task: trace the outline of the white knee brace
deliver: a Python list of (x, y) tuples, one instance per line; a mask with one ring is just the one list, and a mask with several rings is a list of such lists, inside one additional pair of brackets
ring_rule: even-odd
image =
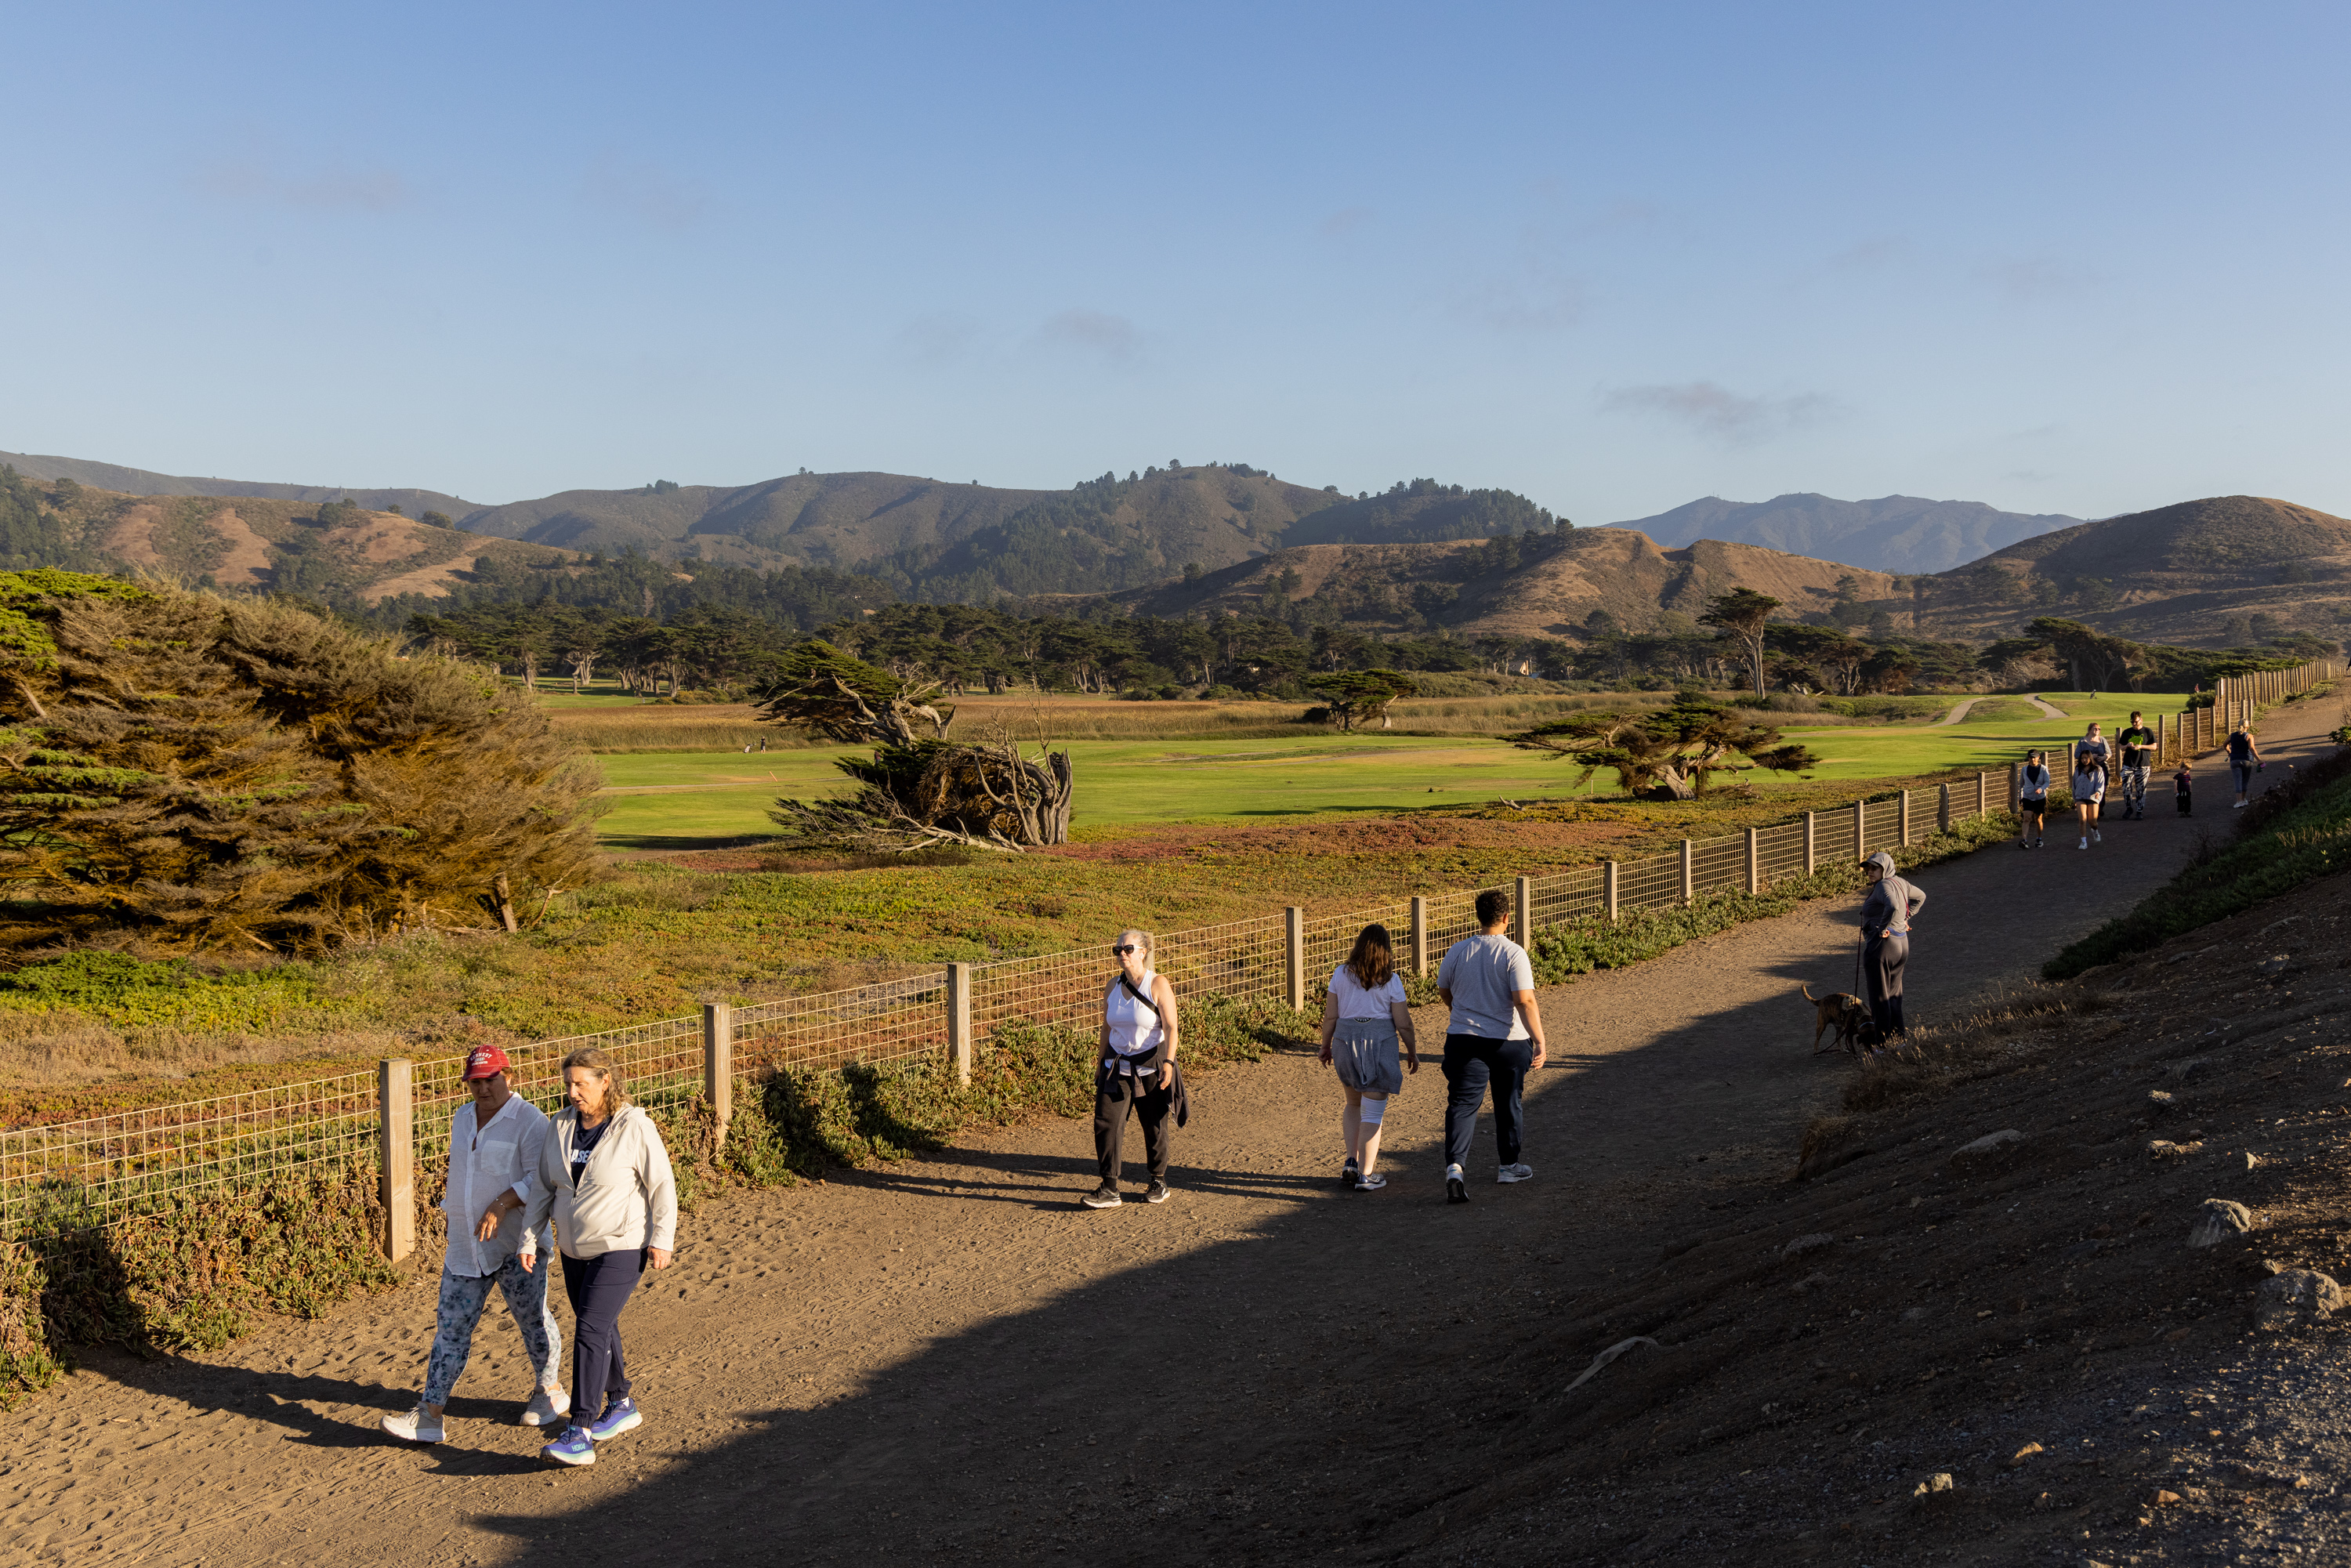
[(1362, 1124), (1368, 1126), (1378, 1126), (1383, 1121), (1385, 1101), (1366, 1096), (1362, 1100), (1359, 1118)]

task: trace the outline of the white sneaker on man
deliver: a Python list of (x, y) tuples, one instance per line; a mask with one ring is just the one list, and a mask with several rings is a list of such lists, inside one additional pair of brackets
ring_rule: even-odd
[(409, 1411), (384, 1415), (380, 1423), (385, 1432), (404, 1441), (415, 1443), (436, 1443), (444, 1439), (445, 1432), (442, 1417), (427, 1416), (421, 1406)]
[(1530, 1166), (1522, 1163), (1501, 1166), (1498, 1172), (1498, 1182), (1504, 1184), (1521, 1182), (1531, 1178), (1534, 1174)]

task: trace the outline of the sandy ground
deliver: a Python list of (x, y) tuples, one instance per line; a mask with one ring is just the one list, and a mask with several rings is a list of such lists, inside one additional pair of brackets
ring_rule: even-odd
[[(434, 1316), (429, 1283), (261, 1333), (215, 1355), (142, 1361), (107, 1354), (8, 1421), (0, 1479), (0, 1555), (38, 1563), (529, 1562), (569, 1552), (608, 1560), (1222, 1563), (1310, 1556), (1455, 1561), (1427, 1546), (1367, 1544), (1363, 1526), (1412, 1495), (1412, 1539), (1443, 1538), (1447, 1475), (1509, 1473), (1512, 1433), (1537, 1396), (1512, 1354), (1573, 1297), (1656, 1260), (1661, 1230), (1785, 1176), (1802, 1125), (1840, 1093), (1851, 1065), (1809, 1053), (1813, 1014), (1794, 990), (1852, 988), (1852, 906), (1821, 904), (1541, 994), (1553, 1051), (1529, 1100), (1531, 1184), (1498, 1187), (1486, 1131), (1466, 1208), (1441, 1202), (1441, 1082), (1433, 1067), (1409, 1081), (1391, 1119), (1384, 1193), (1341, 1191), (1336, 1090), (1310, 1056), (1290, 1056), (1201, 1080), (1168, 1205), (1079, 1209), (1092, 1164), (1083, 1124), (1057, 1119), (971, 1135), (937, 1157), (707, 1205), (685, 1225), (677, 1266), (645, 1287), (622, 1322), (646, 1423), (589, 1470), (555, 1472), (535, 1456), (539, 1434), (513, 1423), (530, 1383), (511, 1326), (486, 1316), (443, 1446), (405, 1448), (377, 1433), (377, 1416), (412, 1402)], [(1986, 989), (2027, 983), (2048, 955), (2158, 885), (2226, 808), (2207, 766), (2202, 817), (2110, 823), (2096, 851), (1993, 849), (1926, 873), (1908, 992), (1914, 1020), (1953, 1011)], [(2274, 777), (2340, 717), (2327, 702), (2273, 718), (2262, 736)], [(1534, 1560), (1584, 1561), (1538, 1543), (1512, 1549)]]

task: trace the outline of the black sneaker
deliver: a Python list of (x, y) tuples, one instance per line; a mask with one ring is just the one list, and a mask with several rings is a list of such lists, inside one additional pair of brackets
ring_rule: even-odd
[(1352, 1188), (1357, 1184), (1360, 1175), (1358, 1160), (1351, 1157), (1343, 1164), (1341, 1180), (1342, 1187)]
[(1171, 1195), (1171, 1189), (1164, 1180), (1153, 1180), (1144, 1197), (1146, 1203), (1155, 1205), (1165, 1202)]
[(1467, 1204), (1469, 1200), (1463, 1175), (1458, 1166), (1448, 1166), (1447, 1172), (1447, 1200), (1448, 1204)]
[(1115, 1186), (1110, 1184), (1104, 1184), (1080, 1200), (1088, 1208), (1101, 1209), (1120, 1207), (1123, 1201)]

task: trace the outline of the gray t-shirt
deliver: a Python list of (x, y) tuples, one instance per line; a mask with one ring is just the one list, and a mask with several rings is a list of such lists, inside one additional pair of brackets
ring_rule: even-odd
[(1444, 956), (1437, 984), (1452, 995), (1447, 1033), (1506, 1040), (1523, 1040), (1531, 1038), (1519, 1018), (1512, 998), (1514, 992), (1534, 989), (1531, 961), (1525, 950), (1506, 936), (1481, 935), (1455, 943)]

